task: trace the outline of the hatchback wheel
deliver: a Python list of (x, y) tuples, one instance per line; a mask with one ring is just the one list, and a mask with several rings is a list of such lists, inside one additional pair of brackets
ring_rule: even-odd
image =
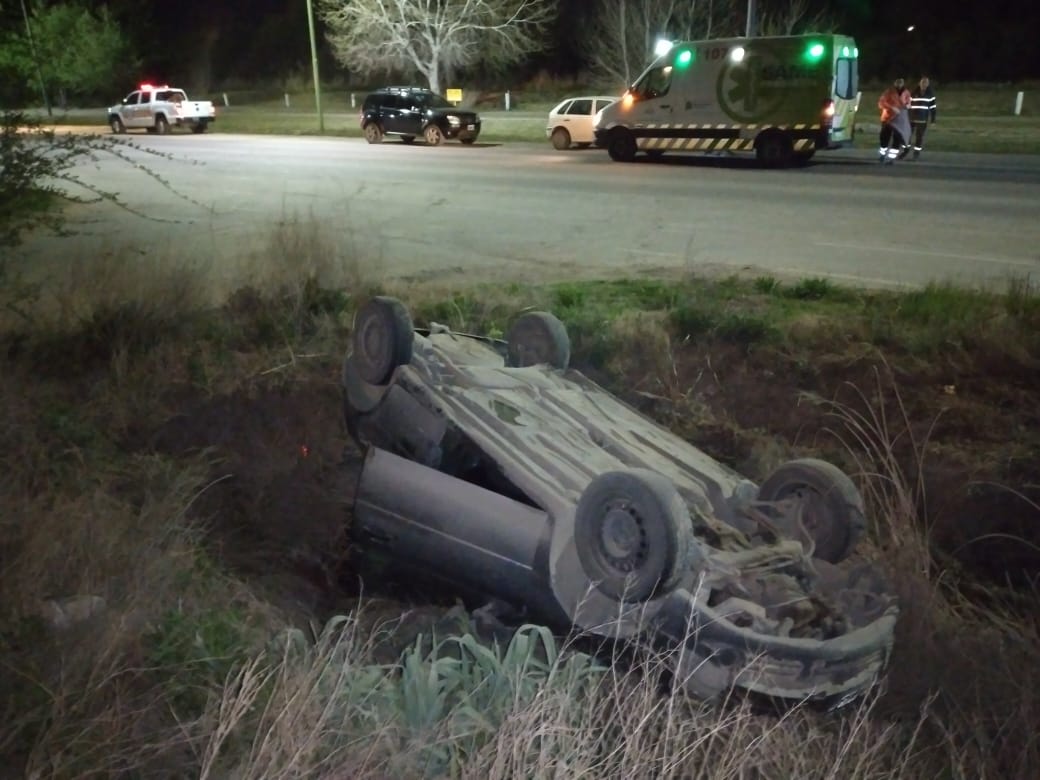
[(551, 141), (554, 148), (558, 150), (565, 150), (569, 148), (571, 144), (571, 137), (569, 133), (566, 129), (561, 127), (554, 130), (551, 136)]

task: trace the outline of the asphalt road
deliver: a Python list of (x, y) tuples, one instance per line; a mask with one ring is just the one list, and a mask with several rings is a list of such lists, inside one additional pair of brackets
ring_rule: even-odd
[(407, 146), (393, 140), (374, 147), (356, 139), (177, 134), (163, 137), (133, 135), (134, 144), (169, 157), (128, 151), (189, 201), (123, 162), (106, 159), (75, 171), (86, 181), (113, 192), (152, 220), (129, 214), (108, 203), (73, 208), (74, 239), (35, 238), (19, 251), (36, 269), (56, 267), (53, 262), (120, 251), (166, 258), (206, 259), (230, 279), (245, 256), (264, 254), (279, 223), (299, 221), (297, 232), (332, 244), (371, 276), (545, 279), (624, 273), (767, 273), (779, 276), (818, 276), (864, 285), (917, 286), (933, 280), (995, 285), (1040, 272), (1040, 158), (927, 153), (921, 161), (879, 167), (871, 149), (821, 153), (804, 169), (760, 170), (749, 157), (667, 157), (659, 162), (613, 163), (602, 150), (556, 152), (547, 144)]

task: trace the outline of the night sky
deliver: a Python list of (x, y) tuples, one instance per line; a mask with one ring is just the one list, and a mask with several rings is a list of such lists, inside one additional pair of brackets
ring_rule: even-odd
[[(840, 20), (840, 31), (856, 36), (861, 52), (861, 74), (867, 78), (889, 78), (898, 73), (913, 78), (918, 71), (930, 73), (938, 82), (1040, 79), (1040, 2), (1029, 0), (893, 0), (816, 0), (813, 7), (825, 9)], [(294, 71), (306, 78), (310, 69), (305, 0), (161, 0), (147, 4), (134, 0), (108, 0), (107, 5), (141, 45), (142, 69), (138, 76), (209, 89), (260, 80), (277, 80)], [(571, 41), (591, 3), (587, 0), (560, 0), (561, 17), (553, 45), (546, 53), (510, 73), (511, 80), (523, 80), (542, 70), (561, 75), (573, 74), (580, 66)], [(348, 75), (333, 61), (324, 45), (320, 62), (324, 80), (342, 79)], [(760, 14), (773, 3), (787, 0), (757, 0)], [(4, 4), (3, 13), (10, 22), (13, 4)], [(905, 30), (910, 23), (916, 27), (912, 34)]]

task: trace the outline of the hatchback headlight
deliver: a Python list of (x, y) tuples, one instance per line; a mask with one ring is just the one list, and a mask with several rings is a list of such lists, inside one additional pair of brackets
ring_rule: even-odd
[(454, 115), (450, 115), (447, 117), (449, 124), (453, 127), (460, 127), (461, 122), (459, 117)]

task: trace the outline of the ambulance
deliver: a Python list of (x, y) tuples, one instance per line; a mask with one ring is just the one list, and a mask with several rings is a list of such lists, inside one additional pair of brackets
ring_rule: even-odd
[(596, 120), (596, 145), (607, 149), (612, 160), (630, 162), (641, 152), (653, 157), (676, 152), (754, 152), (760, 162), (769, 167), (782, 167), (811, 158), (815, 151), (847, 146), (853, 141), (858, 89), (858, 50), (852, 37), (830, 34), (773, 37), (739, 38), (678, 42), (656, 59), (624, 94), (621, 100), (605, 108)]

